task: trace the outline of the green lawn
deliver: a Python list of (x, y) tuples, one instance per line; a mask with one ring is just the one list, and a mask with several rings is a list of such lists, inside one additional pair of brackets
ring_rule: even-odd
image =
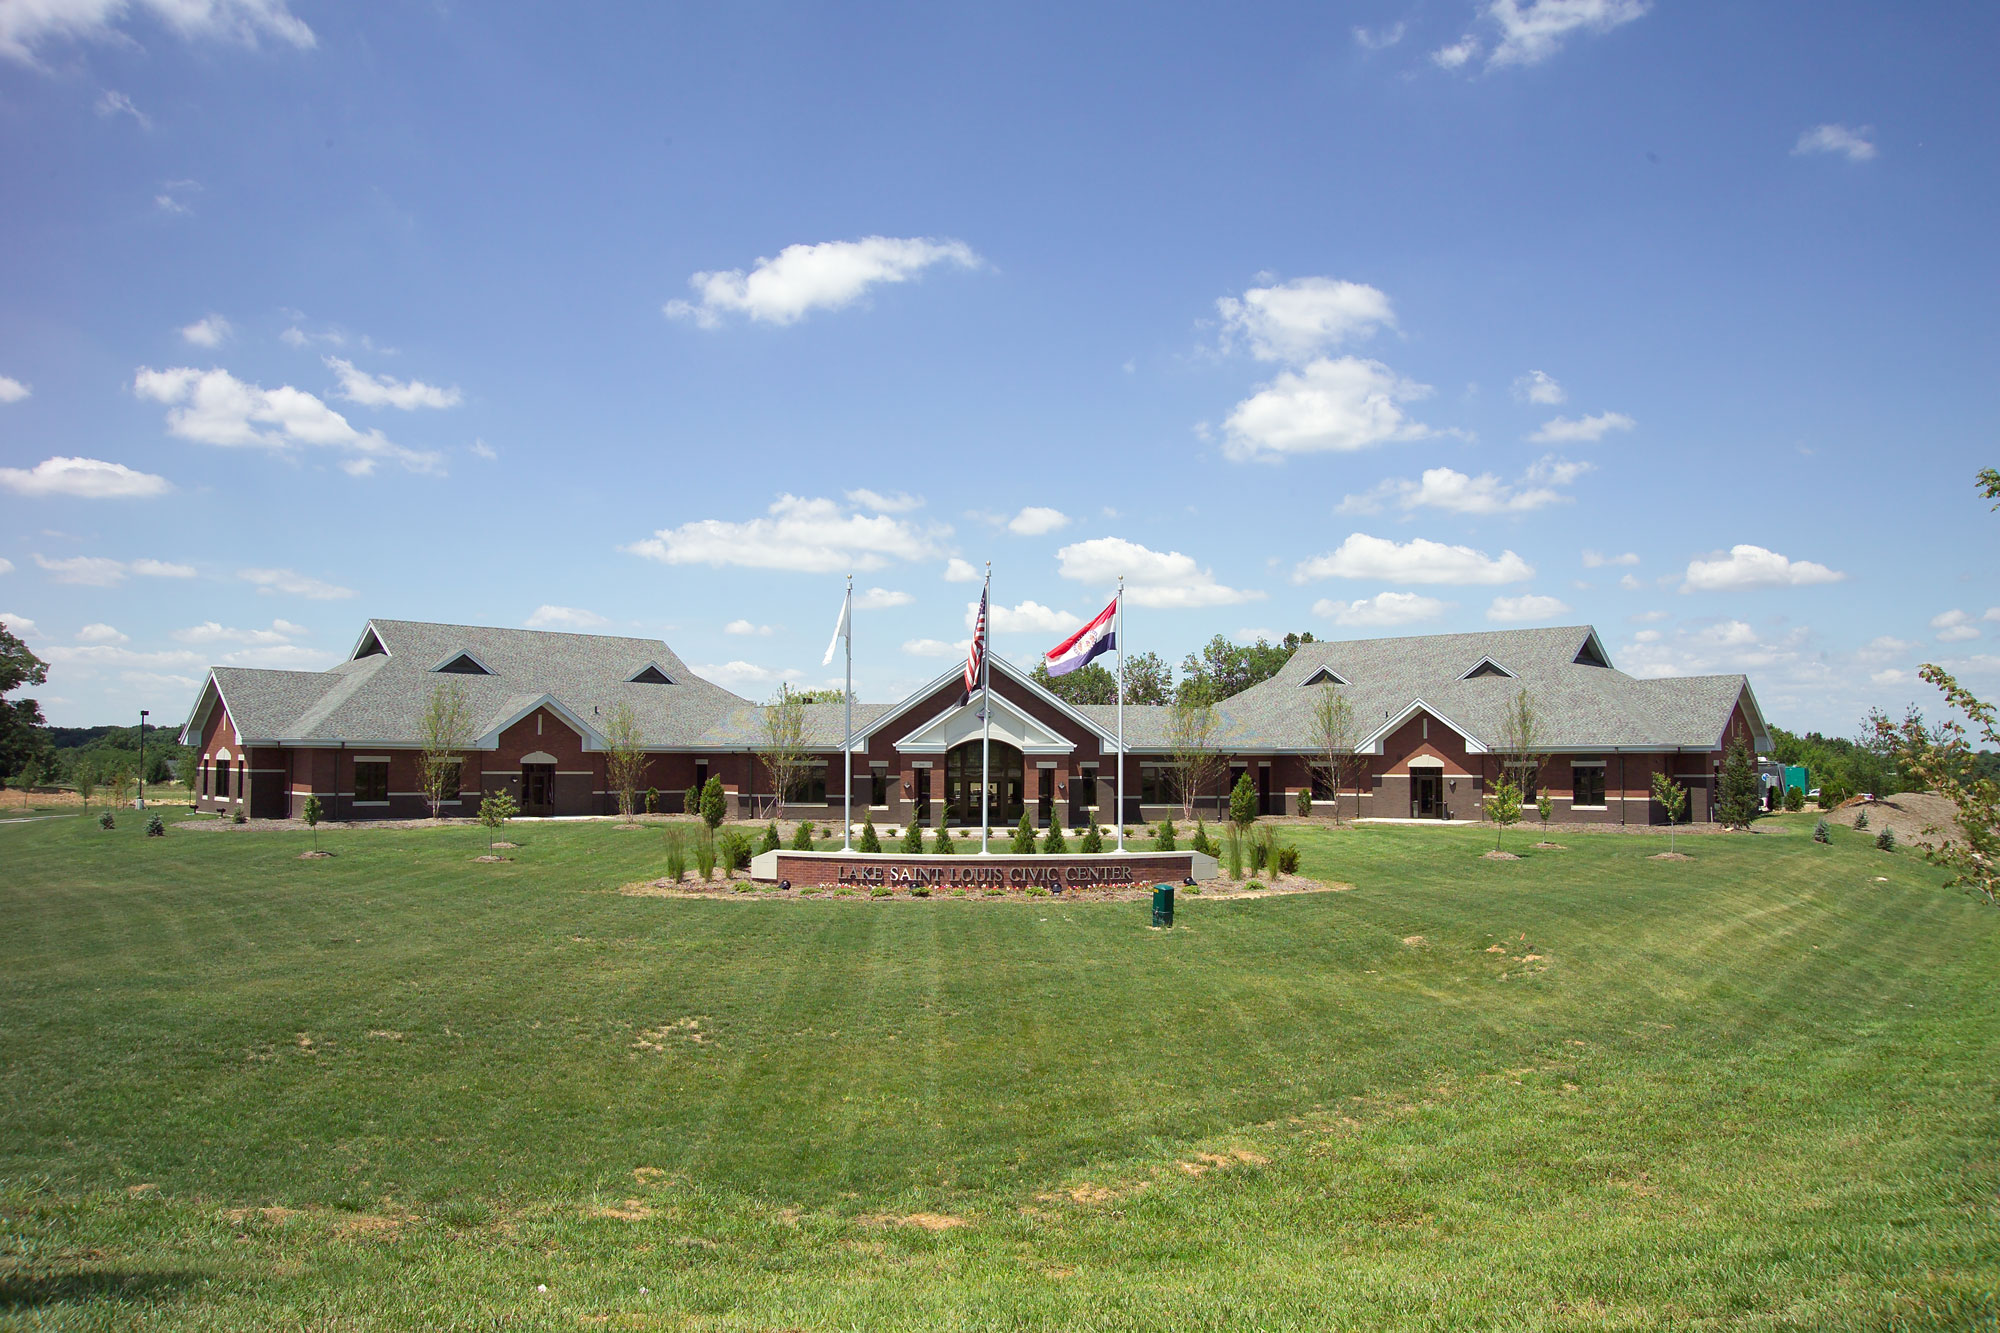
[(1353, 892), (1227, 902), (1184, 899), (1176, 930), (1148, 931), (1145, 904), (1039, 900), (717, 901), (622, 897), (615, 885), (660, 872), (660, 832), (516, 824), (514, 862), (474, 865), (479, 829), (323, 832), (332, 860), (299, 861), (306, 834), (177, 832), (150, 841), (130, 815), (110, 834), (78, 818), (0, 827), (0, 1328), (1313, 1329), (1994, 1327), (2000, 1320), (2000, 913), (1951, 892), (1914, 853), (1883, 854), (1847, 829), (1814, 846), (1810, 816), (1765, 821), (1758, 836), (1683, 838), (1689, 863), (1649, 861), (1664, 838), (1565, 833), (1568, 850), (1487, 862), (1488, 830), (1380, 828), (1303, 835), (1306, 873), (1355, 884)]

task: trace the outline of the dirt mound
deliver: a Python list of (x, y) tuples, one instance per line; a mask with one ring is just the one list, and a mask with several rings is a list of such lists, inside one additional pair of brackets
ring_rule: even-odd
[[(1856, 798), (1825, 814), (1828, 823), (1853, 828), (1860, 813), (1868, 815), (1868, 833), (1878, 833), (1885, 827), (1892, 829), (1898, 842), (1928, 846), (1950, 840), (1956, 811), (1950, 800), (1936, 794), (1911, 792), (1864, 802)], [(1941, 838), (1926, 836), (1922, 830), (1931, 825), (1941, 826), (1945, 836)]]

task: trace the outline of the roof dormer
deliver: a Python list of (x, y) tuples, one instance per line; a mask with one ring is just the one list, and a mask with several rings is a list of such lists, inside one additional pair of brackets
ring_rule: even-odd
[(1461, 676), (1459, 680), (1470, 680), (1485, 677), (1515, 678), (1515, 673), (1501, 665), (1489, 656), (1482, 656), (1478, 662)]
[(470, 651), (466, 650), (454, 654), (433, 668), (433, 672), (447, 674), (488, 676), (497, 674)]
[(1350, 683), (1329, 667), (1322, 665), (1310, 673), (1301, 683), (1301, 687), (1320, 685), (1346, 686)]
[(633, 675), (627, 678), (627, 683), (635, 683), (659, 685), (671, 685), (677, 683), (656, 663), (650, 663)]
[(357, 660), (376, 655), (389, 655), (372, 625), (365, 629), (349, 660)]
[(1577, 651), (1573, 659), (1576, 664), (1610, 669), (1611, 665), (1593, 629)]

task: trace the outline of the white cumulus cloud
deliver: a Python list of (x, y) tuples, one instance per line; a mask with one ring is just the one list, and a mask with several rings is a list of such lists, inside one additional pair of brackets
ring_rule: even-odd
[[(1062, 633), (1075, 629), (1082, 624), (1081, 618), (1071, 612), (1056, 610), (1032, 600), (1025, 600), (1012, 607), (999, 602), (990, 607), (991, 632), (998, 634), (1019, 632)], [(968, 631), (972, 630), (979, 604), (975, 601), (967, 604), (964, 622)]]
[(1500, 596), (1495, 598), (1486, 612), (1486, 618), (1491, 621), (1505, 623), (1551, 619), (1568, 613), (1571, 608), (1555, 596), (1523, 594), (1515, 597)]
[(179, 331), (182, 338), (190, 344), (207, 348), (218, 347), (234, 331), (229, 321), (220, 315), (210, 314), (204, 318), (182, 327)]
[(953, 658), (966, 656), (971, 642), (969, 638), (954, 642), (927, 638), (907, 639), (901, 646), (901, 651), (910, 656), (937, 658)]
[(526, 628), (580, 631), (601, 627), (609, 622), (605, 617), (588, 609), (552, 604), (540, 604), (523, 622)]
[(881, 569), (893, 562), (934, 558), (948, 529), (921, 526), (887, 514), (862, 514), (828, 498), (807, 498), (784, 494), (769, 506), (766, 516), (738, 522), (708, 518), (657, 531), (653, 536), (621, 547), (623, 551), (673, 565), (694, 564), (823, 573)]
[(1440, 68), (1451, 70), (1461, 68), (1481, 52), (1481, 44), (1475, 36), (1467, 34), (1458, 41), (1431, 52), (1430, 59)]
[(1805, 586), (1837, 582), (1846, 578), (1845, 574), (1811, 561), (1795, 561), (1765, 548), (1749, 544), (1739, 544), (1731, 547), (1726, 554), (1718, 553), (1706, 559), (1695, 559), (1688, 565), (1681, 591), (1727, 591), (1771, 587)]
[(1402, 405), (1428, 396), (1430, 387), (1402, 378), (1381, 362), (1349, 357), (1316, 359), (1295, 370), (1284, 370), (1233, 409), (1225, 422), (1225, 455), (1237, 461), (1319, 452), (1352, 452), (1385, 443), (1426, 438), (1436, 433), (1429, 427), (1407, 419)]
[(1823, 154), (1839, 154), (1854, 162), (1868, 161), (1877, 156), (1878, 149), (1869, 136), (1873, 133), (1872, 127), (1864, 126), (1854, 130), (1842, 124), (1828, 123), (1816, 126), (1803, 132), (1799, 137), (1792, 151), (1794, 155)]
[(173, 488), (163, 477), (136, 471), (120, 464), (79, 457), (52, 457), (30, 469), (0, 468), (0, 485), (19, 494), (37, 497), (59, 495), (89, 499), (147, 498), (164, 494)]
[(248, 646), (264, 646), (286, 644), (310, 633), (305, 627), (282, 619), (275, 619), (268, 628), (239, 628), (225, 626), (212, 619), (197, 625), (173, 631), (171, 637), (180, 642), (190, 644), (236, 644)]
[(442, 388), (419, 381), (399, 381), (385, 375), (376, 375), (360, 370), (347, 360), (328, 356), (324, 363), (335, 372), (341, 383), (340, 397), (363, 406), (390, 406), (408, 411), (423, 408), (444, 409), (459, 405), (461, 393), (458, 387)]
[(1321, 599), (1314, 603), (1313, 613), (1343, 626), (1362, 628), (1397, 627), (1436, 619), (1448, 609), (1449, 604), (1439, 599), (1415, 593), (1384, 591), (1374, 597), (1352, 601)]
[(1301, 563), (1292, 575), (1295, 583), (1321, 578), (1374, 579), (1390, 582), (1433, 584), (1496, 585), (1525, 581), (1533, 576), (1534, 568), (1510, 549), (1495, 558), (1468, 546), (1450, 545), (1420, 538), (1402, 543), (1357, 532), (1350, 535), (1336, 550)]
[(1008, 530), (1018, 535), (1031, 536), (1044, 535), (1058, 530), (1068, 525), (1070, 520), (1066, 514), (1054, 508), (1039, 506), (1029, 506), (1024, 508), (1006, 523)]
[(0, 375), (0, 403), (12, 403), (24, 400), (30, 396), (32, 391), (28, 385), (12, 377)]
[(913, 596), (906, 591), (889, 589), (877, 586), (869, 588), (855, 596), (854, 604), (855, 610), (878, 610), (895, 608), (911, 604), (914, 600)]
[(1974, 618), (1962, 609), (1952, 609), (1933, 617), (1929, 623), (1940, 642), (1960, 642), (1980, 637), (1982, 633), (1973, 622)]
[(1566, 37), (1579, 32), (1602, 33), (1639, 19), (1649, 11), (1648, 0), (1509, 0), (1491, 0), (1484, 13), (1499, 30), (1500, 39), (1488, 58), (1488, 67), (1536, 64), (1559, 51)]
[(59, 582), (83, 586), (106, 587), (117, 586), (130, 576), (170, 578), (192, 578), (196, 573), (191, 566), (141, 558), (128, 563), (107, 557), (80, 556), (57, 559), (50, 559), (38, 553), (33, 557), (37, 565)]
[(1541, 370), (1532, 370), (1514, 381), (1512, 386), (1515, 397), (1524, 402), (1542, 405), (1558, 405), (1564, 402), (1567, 396), (1559, 382)]
[(1444, 466), (1426, 470), (1417, 481), (1394, 478), (1386, 480), (1369, 492), (1345, 497), (1336, 512), (1351, 514), (1375, 514), (1390, 505), (1409, 513), (1423, 507), (1459, 514), (1490, 515), (1531, 512), (1554, 504), (1571, 502), (1573, 498), (1554, 487), (1568, 484), (1589, 469), (1589, 465), (1546, 460), (1532, 468), (1523, 482), (1512, 485), (1489, 473), (1473, 477)]
[(770, 636), (773, 632), (772, 627), (768, 625), (759, 625), (747, 619), (738, 618), (724, 625), (724, 633), (736, 636)]
[(310, 600), (340, 600), (355, 596), (354, 590), (303, 575), (286, 568), (247, 568), (239, 571), (239, 578), (256, 586), (261, 594), (279, 594), (303, 597)]
[(1595, 443), (1610, 431), (1630, 431), (1637, 423), (1629, 416), (1614, 411), (1573, 419), (1560, 416), (1551, 419), (1528, 438), (1533, 442), (1553, 444)]
[(871, 236), (859, 240), (789, 245), (774, 258), (760, 258), (748, 272), (741, 269), (695, 273), (689, 281), (699, 299), (669, 301), (664, 309), (669, 317), (691, 320), (701, 328), (715, 328), (726, 314), (739, 313), (754, 321), (790, 326), (814, 309), (837, 309), (852, 303), (877, 284), (906, 282), (939, 263), (974, 269), (981, 259), (969, 246), (957, 240)]
[(926, 502), (923, 497), (904, 492), (886, 493), (864, 488), (858, 488), (844, 492), (847, 500), (858, 507), (880, 513), (905, 513), (923, 507)]
[(134, 389), (140, 396), (169, 406), (168, 430), (176, 436), (196, 442), (227, 447), (250, 446), (284, 450), (294, 446), (329, 447), (349, 453), (342, 467), (354, 475), (367, 475), (379, 460), (394, 460), (413, 472), (442, 472), (437, 454), (407, 449), (386, 439), (378, 430), (360, 431), (316, 396), (286, 385), (270, 391), (238, 379), (223, 369), (200, 371), (186, 367), (157, 370), (142, 367), (135, 376)]
[(1199, 567), (1193, 558), (1177, 551), (1160, 552), (1120, 538), (1104, 537), (1074, 543), (1057, 550), (1058, 572), (1064, 578), (1096, 584), (1109, 592), (1121, 575), (1126, 578), (1126, 592), (1131, 604), (1156, 608), (1195, 608), (1237, 604), (1265, 597), (1262, 591), (1236, 589), (1219, 583), (1210, 570)]
[(1381, 290), (1366, 284), (1323, 277), (1306, 277), (1282, 284), (1248, 289), (1242, 296), (1217, 299), (1225, 347), (1241, 339), (1257, 359), (1297, 364), (1308, 360), (1324, 349), (1369, 336), (1381, 327), (1394, 327), (1394, 314), (1388, 297)]
[(953, 557), (948, 560), (942, 578), (947, 582), (958, 583), (978, 581), (981, 573), (969, 562), (959, 557)]
[(12, 0), (0, 6), (0, 55), (30, 64), (37, 63), (35, 49), (53, 41), (132, 40), (118, 28), (137, 10), (186, 40), (229, 40), (254, 47), (267, 38), (302, 50), (314, 47), (316, 39), (308, 25), (290, 12), (287, 0)]
[(803, 673), (795, 669), (774, 669), (739, 659), (720, 664), (694, 665), (691, 669), (702, 678), (733, 689), (754, 685), (771, 685), (803, 679)]
[(1585, 568), (1599, 568), (1609, 566), (1635, 566), (1640, 563), (1638, 555), (1631, 552), (1608, 556), (1598, 551), (1586, 549), (1582, 553), (1582, 563)]
[(38, 634), (38, 625), (34, 620), (10, 611), (0, 611), (0, 626), (4, 626), (18, 635)]
[(100, 622), (84, 625), (75, 636), (80, 643), (100, 643), (119, 644), (129, 642), (129, 636), (108, 624)]
[(115, 90), (106, 90), (95, 103), (95, 110), (100, 117), (110, 118), (119, 115), (129, 115), (142, 130), (151, 130), (152, 121), (125, 93)]

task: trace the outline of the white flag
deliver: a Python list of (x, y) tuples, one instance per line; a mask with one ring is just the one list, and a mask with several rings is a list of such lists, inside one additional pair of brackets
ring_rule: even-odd
[(823, 659), (823, 665), (830, 665), (842, 640), (850, 635), (851, 588), (843, 599), (843, 605), (831, 641)]

